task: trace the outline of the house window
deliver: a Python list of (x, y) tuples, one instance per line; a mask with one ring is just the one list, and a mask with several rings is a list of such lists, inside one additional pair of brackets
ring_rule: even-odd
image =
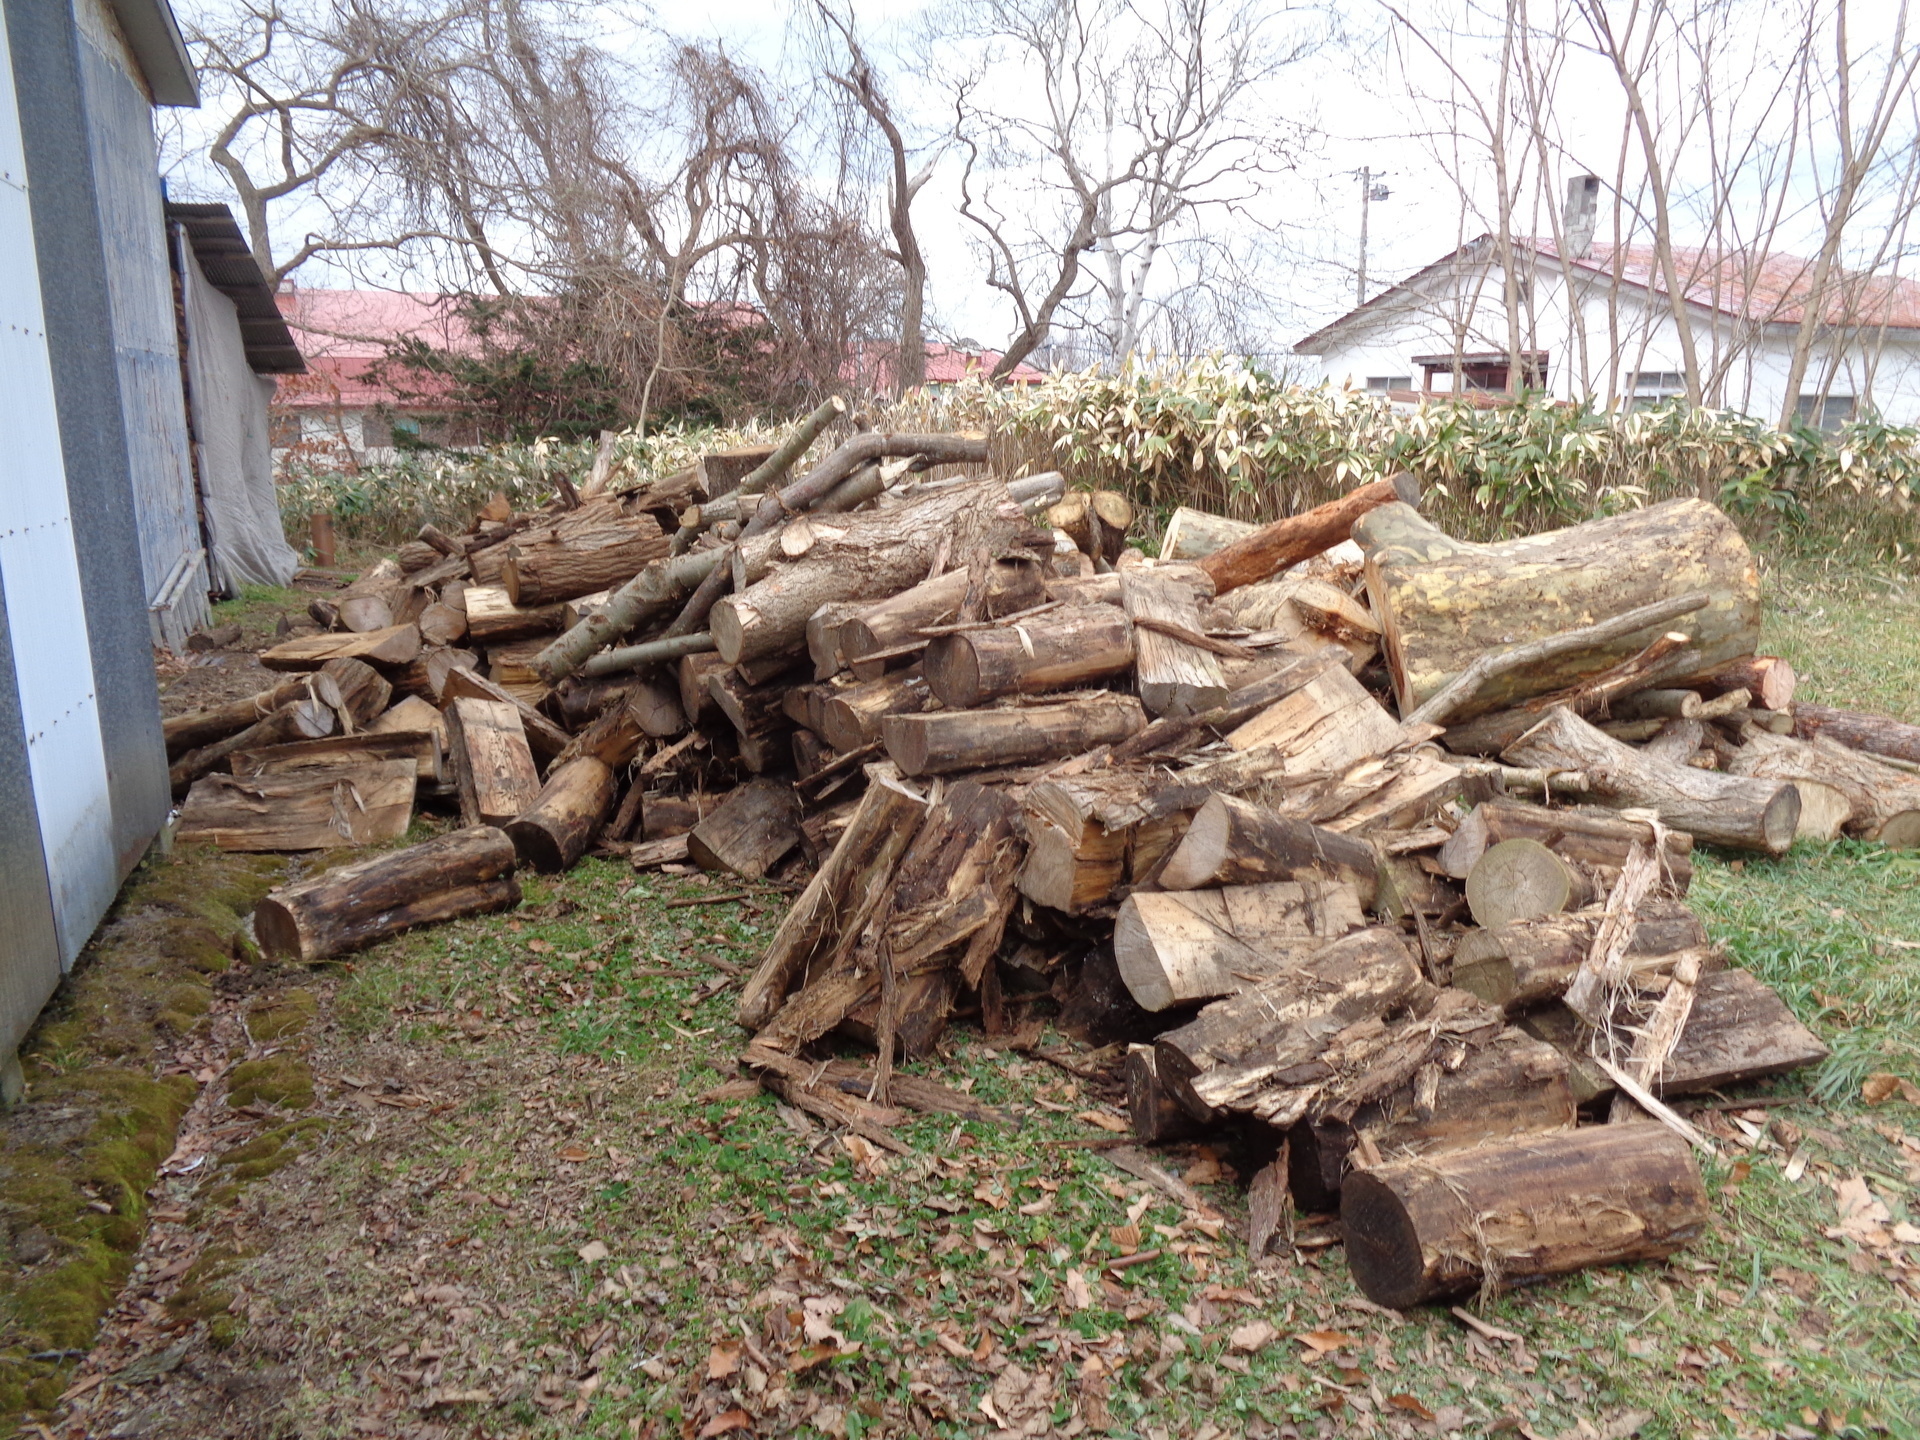
[(1374, 393), (1386, 393), (1392, 391), (1409, 391), (1413, 389), (1412, 376), (1369, 376), (1365, 382), (1366, 391)]
[(1853, 418), (1855, 409), (1855, 396), (1828, 394), (1825, 398), (1815, 394), (1803, 394), (1797, 399), (1796, 414), (1803, 423), (1825, 432), (1834, 432)]
[(1628, 372), (1626, 388), (1633, 408), (1638, 409), (1650, 407), (1671, 399), (1686, 397), (1687, 391), (1685, 372)]

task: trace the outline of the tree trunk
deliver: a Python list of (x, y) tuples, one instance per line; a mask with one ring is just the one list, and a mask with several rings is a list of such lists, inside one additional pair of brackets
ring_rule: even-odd
[(549, 604), (628, 584), (651, 562), (668, 557), (668, 541), (650, 514), (628, 519), (602, 519), (589, 523), (562, 523), (547, 531), (522, 535), (508, 549), (502, 572), (503, 585), (514, 605), (525, 608)]
[(884, 721), (888, 715), (921, 713), (931, 701), (930, 686), (919, 665), (904, 670), (891, 672), (876, 679), (828, 689), (823, 695), (817, 724), (809, 726), (839, 753), (845, 754), (879, 742)]
[(1145, 727), (1145, 715), (1135, 698), (1097, 691), (1065, 697), (1054, 704), (886, 716), (881, 730), (888, 755), (904, 774), (913, 776), (1026, 764), (1065, 757), (1128, 738)]
[(1659, 1125), (1637, 1124), (1522, 1137), (1447, 1156), (1422, 1156), (1356, 1172), (1346, 1178), (1340, 1207), (1349, 1263), (1358, 1288), (1376, 1303), (1399, 1310), (1489, 1284), (1504, 1287), (1596, 1265), (1667, 1257), (1700, 1236), (1711, 1214), (1706, 1189), (1686, 1141)]
[(1507, 763), (1561, 770), (1578, 770), (1588, 777), (1591, 796), (1615, 808), (1649, 808), (1658, 811), (1664, 823), (1706, 842), (1779, 855), (1792, 844), (1799, 821), (1800, 799), (1792, 784), (1739, 777), (1651, 761), (1563, 709), (1556, 709), (1504, 753)]
[(1122, 902), (1113, 935), (1114, 955), (1122, 978), (1138, 1004), (1150, 1011), (1237, 994), (1303, 962), (1326, 944), (1366, 924), (1354, 887), (1341, 882), (1309, 879), (1186, 891), (1137, 891)]
[[(1681, 627), (1692, 636), (1691, 667), (1662, 681), (1674, 685), (1753, 652), (1760, 629), (1759, 571), (1732, 521), (1706, 501), (1676, 500), (1559, 530), (1488, 545), (1457, 542), (1404, 506), (1387, 506), (1362, 520), (1354, 536), (1368, 553), (1366, 573), (1372, 608), (1383, 625), (1386, 656), (1402, 715), (1411, 713), (1485, 653), (1583, 628), (1641, 607), (1695, 593), (1708, 594), (1708, 605), (1688, 615)], [(1584, 649), (1559, 655), (1492, 677), (1449, 719), (1453, 724), (1594, 678), (1644, 649), (1672, 626), (1660, 622)]]
[(417, 626), (406, 624), (365, 633), (321, 634), (294, 638), (259, 653), (259, 662), (268, 669), (286, 671), (315, 671), (334, 658), (351, 658), (388, 666), (405, 666), (420, 653), (421, 637)]
[[(1597, 907), (1464, 932), (1454, 951), (1452, 983), (1512, 1012), (1561, 998), (1589, 952), (1604, 909)], [(1636, 957), (1659, 957), (1708, 944), (1704, 923), (1679, 900), (1652, 896), (1638, 908), (1636, 927), (1626, 953)]]
[(562, 627), (566, 606), (559, 602), (530, 607), (516, 606), (505, 587), (472, 585), (466, 592), (466, 612), (469, 638), (476, 644), (486, 646), (551, 634)]
[(214, 772), (229, 755), (242, 750), (255, 750), (299, 740), (325, 737), (335, 730), (338, 718), (333, 709), (307, 693), (308, 685), (302, 681), (298, 696), (243, 730), (184, 754), (169, 768), (169, 780), (175, 799), (182, 798), (196, 781)]
[(1811, 782), (1841, 793), (1851, 810), (1844, 827), (1848, 834), (1900, 848), (1920, 847), (1920, 776), (1911, 775), (1845, 746), (1829, 736), (1807, 742), (1756, 730), (1747, 737), (1726, 768), (1730, 774), (1791, 782)]
[(1465, 881), (1465, 892), (1474, 922), (1483, 927), (1496, 927), (1583, 907), (1595, 897), (1589, 876), (1549, 848), (1533, 839), (1517, 838), (1493, 844), (1474, 865)]
[(166, 719), (162, 722), (167, 757), (170, 762), (195, 749), (203, 747), (252, 727), (277, 710), (307, 694), (307, 683), (304, 676), (283, 681), (271, 688), (249, 697)]
[(442, 692), (442, 705), (448, 708), (457, 700), (467, 698), (493, 701), (510, 705), (520, 718), (526, 740), (534, 755), (548, 761), (563, 752), (571, 741), (571, 736), (545, 716), (496, 684), (470, 669), (456, 668), (447, 674)]
[[(1553, 809), (1507, 798), (1482, 801), (1457, 828), (1435, 857), (1444, 874), (1464, 881), (1489, 847), (1511, 839), (1536, 839), (1564, 857), (1601, 873), (1602, 882), (1609, 884), (1635, 843), (1652, 846), (1655, 833), (1651, 824), (1589, 809)], [(1665, 836), (1661, 876), (1675, 894), (1685, 895), (1692, 877), (1692, 837), (1687, 832), (1668, 830)]]
[(1377, 928), (1350, 935), (1325, 946), (1304, 962), (1232, 997), (1209, 1004), (1190, 1023), (1161, 1035), (1156, 1042), (1156, 1067), (1161, 1082), (1195, 1118), (1211, 1123), (1225, 1110), (1251, 1111), (1265, 1088), (1294, 1067), (1315, 1062), (1336, 1032), (1362, 1018), (1377, 1017), (1408, 1000), (1422, 983), (1419, 967), (1395, 932)]
[(797, 801), (789, 784), (761, 778), (738, 787), (692, 830), (689, 845), (689, 856), (705, 871), (727, 871), (752, 880), (762, 876), (800, 841)]
[(1204, 556), (1199, 563), (1213, 581), (1217, 595), (1266, 579), (1352, 538), (1356, 523), (1377, 507), (1398, 501), (1415, 502), (1418, 498), (1417, 483), (1405, 474), (1391, 481), (1372, 482), (1311, 510), (1273, 522)]
[(520, 900), (512, 842), (497, 828), (467, 829), (322, 874), (269, 893), (254, 911), (255, 931), (264, 952), (311, 963), (348, 952), (411, 927), (514, 906)]
[(934, 696), (951, 709), (967, 709), (1004, 696), (1070, 688), (1127, 671), (1134, 663), (1134, 633), (1126, 614), (1112, 605), (1066, 606), (1014, 624), (939, 636), (929, 643), (924, 660), (926, 681)]
[(1159, 559), (1164, 560), (1197, 560), (1215, 553), (1229, 544), (1245, 538), (1261, 528), (1255, 523), (1234, 520), (1183, 506), (1174, 510), (1165, 529)]
[(1295, 1204), (1305, 1212), (1335, 1209), (1356, 1147), (1393, 1160), (1445, 1154), (1515, 1135), (1573, 1130), (1578, 1117), (1566, 1059), (1550, 1045), (1509, 1027), (1487, 1045), (1469, 1049), (1457, 1068), (1431, 1065), (1384, 1097), (1367, 1102), (1348, 1119), (1309, 1119), (1296, 1126), (1290, 1134), (1289, 1179)]
[(411, 821), (416, 782), (416, 764), (410, 759), (300, 768), (249, 777), (209, 775), (195, 783), (181, 808), (176, 838), (183, 842), (206, 841), (228, 851), (305, 851), (375, 843), (403, 835)]
[(1228, 690), (1216, 655), (1157, 626), (1197, 635), (1204, 630), (1203, 606), (1211, 599), (1209, 580), (1197, 567), (1172, 565), (1156, 568), (1137, 566), (1122, 572), (1122, 602), (1127, 616), (1136, 622), (1133, 637), (1137, 691), (1146, 710), (1153, 715), (1196, 715), (1216, 708), (1226, 702)]
[(523, 813), (540, 793), (540, 780), (518, 711), (511, 704), (494, 700), (463, 697), (453, 700), (446, 709), (450, 752), (464, 825), (473, 826), (501, 826)]
[(607, 763), (588, 754), (557, 764), (531, 806), (504, 827), (522, 861), (540, 872), (555, 873), (569, 869), (582, 857), (606, 820), (615, 796), (614, 772)]
[(1909, 724), (1886, 717), (1807, 703), (1794, 705), (1793, 735), (1809, 740), (1823, 736), (1851, 749), (1877, 755), (1920, 763), (1920, 725)]
[(1277, 814), (1242, 799), (1215, 794), (1200, 808), (1156, 879), (1170, 891), (1317, 877), (1342, 880), (1352, 885), (1362, 905), (1371, 907), (1377, 887), (1378, 860), (1371, 846), (1358, 839)]

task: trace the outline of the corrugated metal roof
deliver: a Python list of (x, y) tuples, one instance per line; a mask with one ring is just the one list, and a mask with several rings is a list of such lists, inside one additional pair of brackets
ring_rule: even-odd
[(259, 374), (300, 374), (308, 367), (276, 301), (275, 292), (262, 273), (231, 210), (224, 204), (167, 202), (167, 220), (182, 225), (194, 255), (209, 282), (236, 305), (248, 365)]

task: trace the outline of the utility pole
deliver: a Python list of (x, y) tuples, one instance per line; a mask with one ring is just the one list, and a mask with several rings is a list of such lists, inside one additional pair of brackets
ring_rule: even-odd
[(1388, 187), (1375, 183), (1375, 173), (1364, 167), (1357, 173), (1361, 181), (1362, 201), (1361, 205), (1359, 255), (1356, 285), (1356, 305), (1365, 305), (1367, 298), (1366, 260), (1369, 230), (1369, 209), (1371, 201), (1388, 199), (1391, 195)]

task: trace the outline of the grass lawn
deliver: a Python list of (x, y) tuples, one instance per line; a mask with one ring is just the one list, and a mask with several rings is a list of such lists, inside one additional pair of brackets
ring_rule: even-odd
[[(1242, 1154), (1185, 1146), (1154, 1157), (1207, 1195), (1219, 1217), (1186, 1210), (1102, 1156), (1116, 1097), (1041, 1057), (993, 1049), (965, 1028), (926, 1071), (1007, 1112), (1004, 1126), (925, 1116), (900, 1127), (904, 1157), (837, 1136), (731, 1080), (740, 1034), (730, 1021), (738, 971), (753, 964), (787, 897), (695, 878), (640, 876), (601, 860), (529, 885), (521, 910), (412, 934), (320, 972), (264, 972), (222, 999), (214, 1023), (312, 992), (318, 1018), (278, 1046), (312, 1069), (318, 1119), (251, 1184), (240, 1173), (282, 1117), (263, 1109), (206, 1168), (162, 1180), (154, 1204), (178, 1217), (182, 1275), (152, 1268), (113, 1324), (122, 1355), (160, 1351), (156, 1320), (194, 1276), (215, 1277), (238, 1326), (146, 1386), (100, 1384), (53, 1421), (53, 1434), (603, 1436), (1081, 1434), (1170, 1437), (1313, 1435), (1732, 1436), (1920, 1435), (1920, 1244), (1920, 1110), (1898, 1097), (1867, 1105), (1862, 1082), (1882, 1073), (1920, 1082), (1920, 857), (1842, 841), (1767, 862), (1701, 855), (1692, 899), (1715, 933), (1830, 1043), (1833, 1060), (1696, 1116), (1718, 1139), (1710, 1232), (1671, 1262), (1589, 1272), (1490, 1300), (1474, 1330), (1443, 1308), (1393, 1315), (1361, 1300), (1324, 1225), (1299, 1221), (1291, 1257), (1247, 1264)], [(1796, 663), (1808, 697), (1920, 719), (1920, 605), (1893, 582), (1811, 566), (1773, 576), (1768, 641)], [(1083, 1067), (1053, 1034), (1042, 1045)]]

